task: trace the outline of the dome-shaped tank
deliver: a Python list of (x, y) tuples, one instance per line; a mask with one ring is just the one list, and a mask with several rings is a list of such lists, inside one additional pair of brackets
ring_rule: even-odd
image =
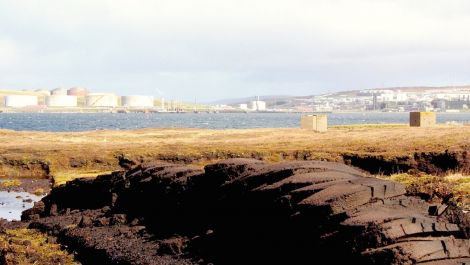
[(131, 95), (133, 96), (122, 96), (122, 106), (127, 107), (146, 108), (153, 107), (154, 105), (154, 98), (155, 97), (151, 96)]
[(86, 106), (91, 107), (116, 107), (118, 104), (118, 98), (115, 94), (109, 93), (91, 93), (86, 96), (85, 101)]
[(67, 95), (67, 90), (65, 88), (59, 87), (60, 88), (56, 88), (52, 90), (51, 91), (51, 95)]
[(72, 87), (74, 88), (70, 88), (67, 92), (67, 95), (76, 96), (87, 96), (89, 94), (89, 90), (87, 88), (81, 87)]

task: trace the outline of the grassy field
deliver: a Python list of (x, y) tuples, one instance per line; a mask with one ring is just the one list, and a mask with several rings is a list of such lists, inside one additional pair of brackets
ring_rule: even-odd
[[(33, 169), (35, 164), (47, 163), (51, 173), (58, 172), (64, 174), (78, 170), (90, 172), (108, 171), (118, 169), (118, 157), (124, 157), (137, 161), (149, 158), (161, 158), (169, 160), (192, 162), (201, 165), (216, 160), (231, 157), (253, 157), (275, 162), (283, 160), (304, 159), (319, 159), (333, 161), (341, 161), (344, 154), (380, 155), (386, 158), (409, 156), (417, 152), (437, 152), (466, 150), (470, 144), (470, 126), (440, 126), (432, 128), (412, 128), (402, 125), (373, 125), (371, 126), (341, 126), (330, 128), (327, 133), (319, 133), (298, 129), (253, 129), (231, 130), (187, 129), (144, 129), (128, 131), (108, 131), (104, 130), (85, 132), (63, 133), (36, 132), (0, 130), (0, 160), (3, 165), (14, 164)], [(0, 170), (0, 175), (6, 173)]]
[[(405, 125), (356, 125), (331, 127), (327, 133), (319, 133), (298, 129), (260, 129), (226, 130), (192, 129), (145, 129), (126, 131), (98, 131), (67, 133), (0, 131), (0, 176), (11, 177), (42, 177), (53, 176), (56, 186), (77, 177), (92, 177), (121, 169), (118, 161), (133, 161), (137, 162), (155, 159), (160, 159), (203, 166), (217, 160), (233, 157), (250, 157), (272, 162), (291, 160), (323, 160), (344, 162), (346, 155), (377, 156), (384, 160), (394, 161), (415, 156), (419, 153), (429, 153), (466, 152), (470, 145), (470, 126), (450, 126), (444, 125), (431, 128), (411, 128)], [(385, 176), (406, 184), (411, 188), (423, 186), (429, 189), (446, 189), (450, 187), (450, 191), (462, 198), (470, 194), (469, 178), (463, 174), (456, 178), (454, 172), (447, 172), (445, 177), (425, 176), (418, 174), (406, 175), (404, 171), (391, 177)], [(444, 194), (448, 191), (438, 191)]]

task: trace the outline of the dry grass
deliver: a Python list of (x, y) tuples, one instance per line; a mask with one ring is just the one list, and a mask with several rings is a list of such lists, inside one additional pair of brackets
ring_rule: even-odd
[[(58, 178), (59, 184), (73, 176), (93, 174), (120, 169), (116, 157), (124, 155), (134, 160), (143, 160), (147, 158), (163, 158), (176, 160), (189, 159), (194, 163), (201, 165), (220, 159), (231, 157), (254, 157), (273, 162), (296, 159), (319, 159), (333, 161), (341, 161), (344, 154), (364, 154), (379, 155), (390, 158), (411, 156), (416, 152), (443, 152), (447, 150), (466, 150), (470, 144), (470, 126), (440, 126), (432, 128), (411, 128), (405, 125), (391, 124), (382, 125), (334, 126), (326, 133), (319, 133), (298, 129), (241, 129), (233, 130), (185, 129), (144, 129), (128, 131), (117, 131), (105, 130), (85, 132), (65, 133), (0, 131), (0, 175), (5, 175), (9, 168), (5, 161), (14, 161), (26, 164), (31, 161), (39, 160), (48, 163), (52, 174)], [(71, 160), (80, 162), (78, 167), (72, 165)]]
[(22, 184), (21, 181), (17, 180), (6, 180), (1, 182), (0, 183), (0, 187), (3, 188), (13, 188), (18, 187)]
[(33, 194), (34, 194), (38, 196), (45, 195), (45, 192), (43, 188), (38, 188), (34, 190)]
[(67, 171), (65, 172), (58, 172), (54, 173), (54, 186), (58, 186), (64, 184), (68, 181), (78, 178), (90, 178), (95, 177), (99, 175), (103, 175), (112, 173), (112, 171), (87, 171), (83, 172), (77, 171)]

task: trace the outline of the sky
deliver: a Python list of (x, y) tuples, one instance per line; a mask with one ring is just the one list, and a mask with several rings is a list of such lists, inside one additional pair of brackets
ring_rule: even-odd
[(206, 102), (219, 99), (260, 95), (312, 95), (344, 90), (402, 86), (433, 86), (470, 84), (470, 1), (462, 0), (170, 0), (0, 0), (0, 89), (29, 89), (83, 86), (97, 92), (113, 92), (123, 95), (143, 94), (177, 100)]

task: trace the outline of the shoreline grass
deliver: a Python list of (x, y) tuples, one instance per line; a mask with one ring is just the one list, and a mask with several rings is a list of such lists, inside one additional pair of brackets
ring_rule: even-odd
[[(344, 155), (351, 154), (367, 156), (379, 156), (384, 159), (397, 160), (413, 156), (417, 153), (467, 151), (470, 145), (470, 126), (461, 126), (441, 125), (430, 128), (412, 128), (404, 124), (369, 124), (365, 125), (349, 125), (331, 126), (326, 134), (293, 128), (237, 129), (216, 130), (204, 129), (176, 128), (121, 130), (104, 130), (80, 132), (43, 132), (0, 130), (0, 174), (6, 177), (14, 171), (24, 171), (26, 177), (33, 170), (35, 178), (43, 173), (44, 177), (52, 176), (58, 185), (77, 177), (91, 177), (122, 169), (119, 163), (119, 157), (124, 157), (136, 162), (154, 159), (162, 159), (176, 162), (196, 164), (200, 166), (230, 157), (249, 157), (272, 162), (291, 160), (322, 160), (342, 162)], [(462, 184), (462, 189), (466, 189), (466, 185)]]

